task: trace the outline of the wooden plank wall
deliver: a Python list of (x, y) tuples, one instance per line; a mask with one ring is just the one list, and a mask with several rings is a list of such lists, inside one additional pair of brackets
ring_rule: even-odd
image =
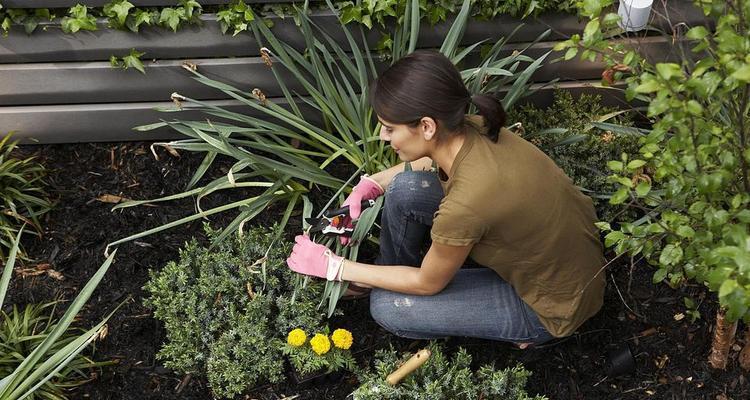
[[(26, 36), (21, 26), (13, 27), (9, 35), (0, 39), (0, 133), (12, 131), (27, 141), (49, 143), (162, 139), (175, 136), (170, 130), (145, 133), (134, 132), (131, 127), (157, 121), (165, 116), (153, 108), (170, 106), (169, 95), (174, 92), (242, 110), (241, 106), (226, 98), (222, 93), (199, 84), (181, 66), (185, 59), (195, 63), (203, 73), (249, 90), (259, 86), (272, 101), (280, 101), (280, 88), (259, 57), (259, 47), (251, 34), (244, 33), (234, 36), (221, 34), (215, 15), (204, 13), (202, 27), (185, 27), (176, 33), (158, 28), (145, 28), (138, 34), (106, 29), (106, 21), (100, 21), (100, 30), (68, 35), (53, 27)], [(491, 21), (473, 21), (467, 28), (463, 43), (468, 44), (487, 39), (494, 41), (509, 35), (519, 24), (524, 24), (503, 51), (507, 53), (524, 48), (546, 30), (551, 28), (552, 34), (529, 50), (528, 55), (535, 57), (551, 50), (557, 42), (582, 31), (584, 24), (574, 16), (555, 14), (522, 21), (502, 16)], [(538, 92), (529, 100), (541, 105), (550, 103), (554, 88), (547, 82), (558, 78), (560, 87), (578, 93), (604, 90), (598, 88), (602, 65), (572, 60), (566, 62), (548, 63), (532, 77)], [(663, 17), (667, 11), (673, 22), (702, 23), (702, 14), (686, 0), (655, 4), (652, 25), (666, 31), (672, 29)], [(108, 59), (111, 55), (125, 56), (132, 47), (145, 53), (146, 76), (135, 71), (111, 69)], [(644, 51), (656, 58), (668, 58), (672, 48), (669, 39), (639, 33), (630, 40), (637, 40)], [(304, 44), (291, 18), (282, 19), (274, 17), (274, 31), (281, 39), (301, 49)], [(444, 23), (433, 27), (424, 24), (420, 33), (420, 46), (426, 48), (438, 47), (451, 24)], [(67, 6), (76, 2), (67, 0), (2, 0), (4, 7), (54, 7)], [(339, 40), (344, 41), (336, 16), (329, 10), (314, 13), (315, 21)], [(624, 103), (620, 93), (612, 89), (603, 91), (607, 104), (616, 105)], [(134, 4), (147, 5), (176, 3), (164, 0), (131, 0)], [(374, 45), (381, 35), (376, 29), (366, 34), (368, 43)], [(200, 118), (200, 115), (180, 114), (178, 118)], [(105, 1), (87, 1), (86, 5), (97, 5)], [(213, 0), (201, 4), (217, 4), (225, 1)], [(551, 54), (550, 60), (561, 55)]]

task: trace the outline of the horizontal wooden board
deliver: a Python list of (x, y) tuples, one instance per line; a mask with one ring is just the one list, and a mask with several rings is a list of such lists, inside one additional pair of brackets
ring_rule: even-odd
[[(174, 60), (146, 62), (146, 75), (141, 74), (134, 69), (126, 70), (113, 69), (108, 63), (98, 62), (11, 64), (0, 65), (0, 105), (13, 105), (79, 104), (117, 102), (141, 102), (162, 101), (168, 99), (171, 93), (176, 91), (196, 99), (227, 99), (227, 95), (192, 79), (193, 75), (184, 69), (182, 61)], [(269, 97), (279, 97), (283, 95), (280, 87), (272, 72), (259, 57), (241, 57), (191, 60), (203, 75), (249, 92), (258, 87)], [(600, 63), (591, 63), (575, 59), (567, 61), (552, 62), (563, 54), (553, 51), (543, 66), (532, 77), (532, 82), (591, 80), (600, 78), (604, 66)], [(639, 46), (643, 52), (661, 61), (672, 51), (671, 42), (661, 36), (640, 40)], [(542, 42), (534, 45), (523, 53), (533, 58), (537, 58), (552, 50), (556, 42)], [(305, 94), (304, 87), (283, 68), (278, 70), (291, 92)], [(503, 56), (525, 48), (524, 44), (510, 44), (503, 51)], [(478, 57), (469, 57), (465, 66), (478, 65)], [(385, 63), (379, 62), (379, 69), (385, 68)]]
[[(157, 107), (173, 107), (172, 102), (150, 102), (148, 103), (129, 103), (29, 106), (0, 107), (0, 124), (6, 131), (16, 131), (15, 135), (27, 143), (61, 143), (148, 140), (160, 140), (179, 137), (173, 131), (166, 129), (149, 132), (138, 132), (131, 130), (135, 126), (153, 123), (163, 119), (169, 120), (176, 119), (205, 120), (206, 115), (191, 111), (184, 111), (177, 113), (166, 113), (155, 111)], [(575, 96), (585, 93), (602, 93), (604, 104), (619, 107), (627, 105), (620, 90), (601, 88), (599, 81), (565, 82), (554, 86), (543, 84), (535, 85), (533, 94), (524, 100), (543, 106), (551, 104), (555, 88), (569, 91)], [(250, 109), (235, 101), (222, 100), (209, 103), (245, 113)], [(270, 99), (284, 105), (285, 101), (278, 99)], [(310, 119), (316, 119), (315, 113), (310, 113)], [(256, 112), (248, 112), (252, 115)]]
[[(113, 55), (123, 56), (133, 48), (146, 53), (145, 57), (155, 59), (178, 59), (224, 57), (245, 57), (258, 56), (260, 47), (250, 34), (244, 33), (234, 36), (222, 34), (214, 14), (202, 15), (203, 26), (189, 26), (174, 33), (168, 30), (146, 27), (138, 34), (129, 32), (105, 29), (106, 21), (100, 21), (101, 30), (93, 32), (82, 32), (72, 35), (62, 33), (57, 26), (43, 24), (39, 31), (27, 36), (21, 26), (14, 26), (8, 36), (0, 38), (0, 63), (53, 62), (76, 61), (106, 61)], [(564, 39), (583, 30), (585, 24), (573, 15), (547, 14), (522, 21), (503, 15), (490, 21), (472, 21), (467, 27), (462, 44), (471, 44), (483, 40), (495, 41), (503, 37), (508, 37), (518, 26), (523, 25), (509, 41), (516, 43), (531, 42), (548, 29), (552, 32), (545, 40), (551, 41)], [(667, 2), (671, 23), (664, 19), (665, 12), (659, 2), (652, 14), (654, 26), (667, 32), (679, 21), (689, 25), (702, 22), (703, 14), (689, 2), (682, 0)], [(304, 41), (291, 18), (281, 19), (273, 15), (270, 20), (274, 22), (274, 31), (279, 39), (299, 49), (304, 48)], [(420, 32), (420, 48), (439, 47), (451, 24), (443, 23), (435, 26), (423, 25)], [(337, 19), (331, 11), (316, 11), (313, 17), (316, 23), (340, 43), (344, 43), (345, 39)], [(372, 47), (382, 36), (376, 28), (366, 32), (366, 40)], [(630, 36), (635, 37), (647, 35), (642, 32)]]

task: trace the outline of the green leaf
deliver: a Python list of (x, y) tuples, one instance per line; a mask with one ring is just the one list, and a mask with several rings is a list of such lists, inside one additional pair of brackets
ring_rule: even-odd
[(669, 271), (665, 268), (659, 268), (654, 274), (652, 280), (652, 282), (656, 284), (662, 282), (666, 277)]
[(607, 161), (607, 166), (611, 171), (616, 172), (622, 172), (624, 165), (621, 161)]
[(622, 187), (613, 194), (609, 201), (610, 203), (614, 205), (623, 203), (625, 200), (629, 198), (629, 192), (627, 188), (623, 187)]
[(126, 0), (124, 0), (106, 5), (104, 9), (106, 14), (109, 15), (114, 16), (119, 25), (119, 26), (123, 26), (128, 16), (129, 12), (134, 6), (134, 5)]
[(656, 63), (656, 69), (658, 74), (661, 78), (665, 80), (669, 80), (674, 77), (682, 77), (683, 75), (681, 68), (678, 64), (670, 63)]
[(182, 13), (176, 9), (168, 7), (163, 9), (159, 17), (159, 24), (167, 26), (175, 33), (181, 21), (184, 17)]
[(627, 170), (632, 171), (636, 170), (640, 168), (646, 164), (646, 161), (642, 160), (636, 160), (638, 159), (630, 161), (627, 165)]
[(659, 82), (652, 78), (651, 79), (645, 80), (639, 85), (634, 89), (638, 93), (651, 93), (659, 90), (661, 86)]
[(640, 197), (644, 197), (650, 192), (651, 188), (651, 184), (648, 182), (642, 181), (644, 182), (641, 182), (636, 186), (635, 191), (639, 198)]
[(572, 47), (568, 49), (565, 54), (564, 57), (565, 60), (570, 60), (574, 58), (577, 54), (578, 50), (576, 47)]
[(144, 74), (146, 73), (142, 62), (139, 58), (146, 53), (136, 51), (135, 49), (131, 49), (129, 54), (123, 58), (124, 68), (133, 68)]
[(676, 230), (676, 232), (679, 236), (688, 238), (692, 238), (695, 236), (695, 232), (693, 228), (687, 225), (680, 225)]
[(692, 28), (686, 33), (686, 37), (689, 39), (694, 40), (700, 40), (706, 37), (709, 33), (707, 29), (703, 26), (697, 26)]
[(619, 231), (612, 231), (606, 235), (605, 238), (605, 247), (611, 247), (616, 244), (622, 240), (626, 238), (625, 234)]
[(683, 255), (683, 251), (681, 247), (673, 244), (668, 244), (663, 248), (659, 258), (659, 263), (664, 266), (675, 265), (681, 261)]
[(749, 64), (745, 64), (734, 72), (734, 73), (730, 76), (738, 80), (746, 82), (750, 82), (750, 66)]
[(718, 295), (720, 296), (718, 297), (724, 297), (732, 293), (738, 286), (738, 284), (736, 280), (731, 280), (731, 279), (723, 282), (720, 287)]

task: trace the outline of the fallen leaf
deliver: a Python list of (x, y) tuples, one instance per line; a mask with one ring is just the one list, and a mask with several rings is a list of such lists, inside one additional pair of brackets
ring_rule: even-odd
[(64, 275), (61, 273), (53, 269), (50, 269), (46, 271), (48, 276), (61, 281), (65, 279)]
[(662, 355), (655, 360), (654, 361), (658, 369), (663, 369), (666, 365), (669, 359), (670, 358), (666, 355)]
[(101, 202), (115, 204), (125, 201), (129, 201), (130, 199), (121, 196), (108, 194), (104, 194), (96, 198), (96, 200)]
[(161, 147), (165, 148), (170, 154), (171, 155), (177, 158), (180, 158), (180, 154), (174, 148), (167, 144), (161, 144)]
[(668, 379), (667, 378), (662, 376), (658, 378), (658, 382), (661, 384), (666, 384), (668, 383)]
[(683, 313), (679, 313), (674, 315), (674, 320), (679, 321), (685, 318), (685, 315)]
[(654, 327), (650, 328), (649, 328), (641, 332), (639, 336), (644, 337), (650, 336), (654, 334), (658, 333), (658, 329)]
[(51, 269), (51, 265), (47, 263), (42, 263), (44, 264), (40, 264), (27, 268), (16, 268), (14, 271), (23, 278), (30, 276), (36, 276), (44, 274), (47, 270)]

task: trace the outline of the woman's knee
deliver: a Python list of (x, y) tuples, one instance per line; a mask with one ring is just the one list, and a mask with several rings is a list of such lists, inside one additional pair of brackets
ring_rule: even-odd
[(424, 171), (405, 171), (395, 175), (385, 193), (385, 207), (392, 212), (403, 212), (403, 210), (413, 210), (417, 204), (419, 208), (430, 207), (436, 210), (443, 195), (442, 188), (436, 174), (432, 172)]
[(394, 305), (394, 303), (397, 299), (398, 294), (390, 291), (374, 288), (370, 295), (370, 312), (373, 319), (382, 327), (392, 333), (397, 334), (401, 329), (403, 325), (398, 311)]

